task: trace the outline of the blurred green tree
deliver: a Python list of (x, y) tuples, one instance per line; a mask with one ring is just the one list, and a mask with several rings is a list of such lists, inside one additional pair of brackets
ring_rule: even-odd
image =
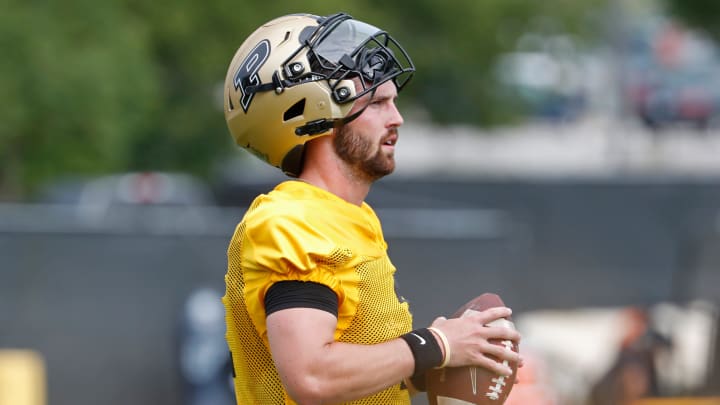
[(720, 40), (720, 11), (720, 2), (709, 0), (695, 0), (691, 1), (675, 0), (665, 0), (669, 12), (687, 23), (705, 31), (716, 40)]
[(496, 55), (514, 47), (518, 37), (531, 30), (593, 34), (587, 18), (604, 0), (552, 0), (544, 3), (515, 0), (459, 0), (444, 3), (427, 0), (402, 1), (348, 0), (339, 6), (318, 0), (299, 2), (279, 0), (273, 2), (216, 0), (197, 1), (67, 0), (60, 2), (7, 0), (0, 18), (0, 89), (4, 97), (0, 99), (0, 199), (22, 198), (44, 183), (63, 175), (88, 175), (131, 170), (180, 170), (208, 176), (215, 161), (234, 152), (222, 115), (221, 93), (228, 62), (243, 39), (262, 22), (283, 14), (298, 12), (329, 14), (341, 10), (388, 30), (406, 47), (418, 66), (418, 74), (400, 103), (418, 106), (437, 122), (487, 125), (512, 120), (516, 113), (494, 82), (492, 68)]
[(10, 2), (0, 14), (0, 42), (3, 56), (0, 62), (0, 86), (3, 96), (0, 100), (0, 195), (19, 196), (39, 183), (65, 172), (90, 173), (124, 169), (130, 156), (129, 139), (152, 126), (151, 113), (161, 105), (161, 94), (155, 78), (157, 69), (153, 64), (148, 33), (144, 26), (127, 14), (124, 6), (118, 2), (106, 1), (100, 6), (92, 0), (74, 0), (65, 2)]

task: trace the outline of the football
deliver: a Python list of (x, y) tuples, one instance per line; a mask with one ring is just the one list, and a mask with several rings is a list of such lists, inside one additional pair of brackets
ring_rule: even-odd
[[(449, 367), (431, 370), (426, 373), (426, 387), (428, 400), (430, 405), (493, 405), (503, 404), (508, 396), (515, 382), (517, 375), (517, 364), (507, 364), (511, 367), (513, 374), (508, 377), (499, 376), (481, 367)], [(471, 311), (481, 311), (491, 308), (505, 305), (498, 295), (490, 293), (485, 293), (473, 299), (456, 311), (451, 317), (455, 318), (464, 316)], [(499, 319), (488, 325), (500, 325), (511, 328), (515, 328), (511, 319)], [(520, 351), (518, 345), (509, 341), (497, 341), (493, 343), (511, 348), (516, 352)]]

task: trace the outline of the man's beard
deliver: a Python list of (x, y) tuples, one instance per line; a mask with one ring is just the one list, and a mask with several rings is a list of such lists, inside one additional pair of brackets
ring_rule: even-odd
[(393, 172), (395, 167), (394, 156), (385, 154), (379, 144), (374, 144), (369, 140), (347, 126), (344, 126), (338, 129), (333, 141), (335, 150), (338, 155), (353, 171), (356, 175), (360, 176), (369, 181), (375, 181)]

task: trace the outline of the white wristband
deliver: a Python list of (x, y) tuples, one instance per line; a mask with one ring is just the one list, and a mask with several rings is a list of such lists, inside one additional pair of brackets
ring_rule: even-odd
[(443, 368), (447, 366), (450, 360), (451, 352), (450, 345), (446, 335), (440, 330), (436, 328), (432, 327), (426, 328), (431, 331), (437, 335), (440, 339), (442, 343), (444, 350), (444, 358), (442, 364), (436, 368)]

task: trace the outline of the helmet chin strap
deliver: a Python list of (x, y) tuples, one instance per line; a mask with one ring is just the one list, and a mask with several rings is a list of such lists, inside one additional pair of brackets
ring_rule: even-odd
[(369, 106), (376, 89), (373, 89), (370, 93), (370, 97), (365, 105), (359, 110), (354, 113), (342, 118), (334, 119), (330, 120), (326, 119), (321, 119), (309, 122), (302, 126), (295, 128), (295, 135), (313, 135), (325, 132), (331, 129), (343, 126), (351, 122), (360, 116), (366, 109)]

